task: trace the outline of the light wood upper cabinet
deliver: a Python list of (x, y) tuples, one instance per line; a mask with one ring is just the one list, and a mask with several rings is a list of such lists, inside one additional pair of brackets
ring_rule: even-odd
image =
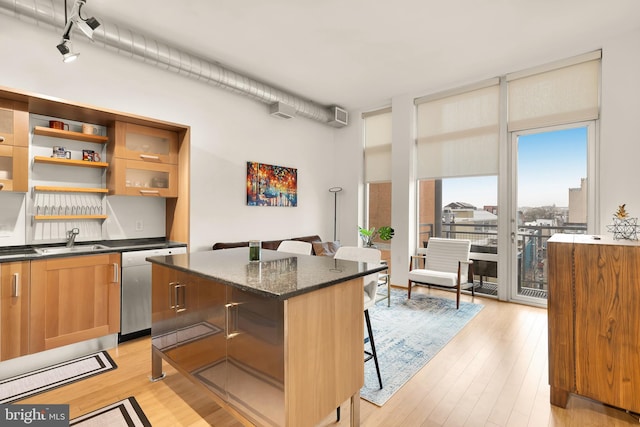
[(0, 264), (0, 361), (6, 360), (25, 355), (29, 353), (29, 306), (30, 284), (30, 261), (23, 262), (9, 262)]
[(10, 100), (0, 99), (0, 191), (28, 192), (28, 152), (29, 134), (28, 136), (29, 116), (26, 104)]
[(31, 315), (30, 352), (33, 353), (120, 332), (120, 254), (114, 253), (36, 260), (31, 262)]
[(29, 139), (29, 116), (27, 104), (10, 100), (0, 99), (0, 145), (7, 145), (24, 147), (28, 147)]
[(111, 194), (141, 196), (178, 197), (178, 134), (172, 131), (116, 121), (114, 127), (108, 131), (113, 137), (107, 153), (107, 160), (111, 166), (107, 173), (108, 188)]
[(176, 132), (128, 123), (115, 122), (115, 143), (109, 148), (113, 150), (112, 157), (124, 159), (136, 160), (153, 163), (173, 164), (177, 164), (178, 160), (178, 137)]

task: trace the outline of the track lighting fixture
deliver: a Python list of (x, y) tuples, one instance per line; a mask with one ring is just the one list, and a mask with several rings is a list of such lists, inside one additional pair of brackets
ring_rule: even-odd
[(65, 63), (74, 61), (80, 54), (73, 52), (71, 41), (68, 39), (64, 39), (61, 43), (56, 46), (57, 48), (63, 56), (63, 61)]
[(80, 54), (73, 52), (71, 41), (71, 31), (74, 24), (90, 39), (92, 40), (94, 30), (100, 26), (100, 22), (95, 17), (83, 18), (81, 14), (82, 8), (86, 3), (86, 0), (75, 0), (75, 2), (71, 12), (71, 17), (67, 20), (67, 4), (65, 0), (65, 27), (61, 42), (56, 47), (63, 56), (63, 62), (70, 62), (76, 59)]

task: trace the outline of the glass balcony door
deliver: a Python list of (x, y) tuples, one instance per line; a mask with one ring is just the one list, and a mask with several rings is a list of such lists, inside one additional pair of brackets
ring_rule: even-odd
[(511, 187), (510, 274), (511, 280), (510, 299), (528, 304), (545, 306), (548, 292), (547, 269), (547, 241), (554, 233), (586, 233), (594, 211), (594, 190), (588, 176), (593, 175), (593, 149), (594, 131), (592, 122), (570, 127), (566, 126), (514, 133), (512, 137), (512, 168)]

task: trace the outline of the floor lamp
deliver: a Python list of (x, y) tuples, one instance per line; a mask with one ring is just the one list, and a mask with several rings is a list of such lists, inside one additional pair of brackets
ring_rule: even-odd
[(334, 232), (333, 241), (336, 241), (337, 235), (336, 237), (337, 217), (337, 193), (343, 190), (342, 187), (333, 187), (329, 189), (329, 193), (330, 192), (334, 194)]

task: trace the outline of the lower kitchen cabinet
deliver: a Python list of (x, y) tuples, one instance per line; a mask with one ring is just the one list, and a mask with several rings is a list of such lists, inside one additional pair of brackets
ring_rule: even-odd
[(25, 355), (29, 353), (29, 321), (30, 261), (23, 262), (9, 262), (0, 264), (0, 361), (6, 360)]
[(120, 332), (120, 254), (116, 253), (103, 254), (36, 260), (31, 262), (30, 329), (30, 352), (33, 353)]

